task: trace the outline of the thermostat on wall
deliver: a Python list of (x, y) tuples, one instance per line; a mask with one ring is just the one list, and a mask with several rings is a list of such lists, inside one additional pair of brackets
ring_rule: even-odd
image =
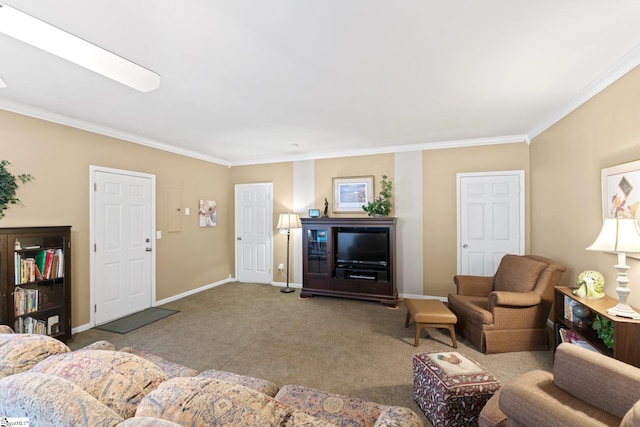
[(314, 218), (316, 218), (320, 216), (320, 210), (318, 209), (309, 209), (308, 213), (309, 217)]

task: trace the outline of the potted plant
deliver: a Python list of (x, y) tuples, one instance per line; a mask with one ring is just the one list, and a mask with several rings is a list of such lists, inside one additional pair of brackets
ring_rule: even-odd
[(392, 181), (388, 180), (387, 175), (382, 175), (382, 179), (380, 182), (381, 186), (381, 190), (378, 196), (367, 204), (362, 206), (362, 209), (370, 216), (388, 216), (390, 213), (392, 205), (391, 201), (392, 195)]
[(0, 160), (0, 219), (5, 216), (4, 212), (8, 207), (9, 204), (15, 204), (21, 202), (16, 196), (16, 191), (18, 187), (18, 179), (23, 184), (32, 180), (34, 178), (29, 174), (22, 174), (15, 176), (10, 173), (5, 167), (11, 163), (6, 160)]
[(599, 338), (602, 339), (606, 347), (610, 349), (613, 347), (614, 341), (614, 324), (610, 320), (603, 316), (597, 315), (595, 319), (592, 324), (592, 328), (596, 331)]

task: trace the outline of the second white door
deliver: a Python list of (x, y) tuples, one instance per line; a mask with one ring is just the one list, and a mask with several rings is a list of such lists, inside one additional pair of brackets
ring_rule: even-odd
[(236, 277), (238, 281), (254, 283), (269, 283), (273, 280), (272, 271), (272, 231), (273, 227), (272, 196), (272, 183), (259, 183), (257, 184), (243, 184), (235, 186), (235, 220), (236, 242)]
[(507, 171), (472, 174), (458, 174), (458, 274), (493, 276), (504, 254), (524, 254), (524, 171)]

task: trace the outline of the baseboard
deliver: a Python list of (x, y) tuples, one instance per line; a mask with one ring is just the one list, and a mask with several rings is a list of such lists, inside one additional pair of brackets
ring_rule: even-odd
[[(273, 286), (280, 287), (286, 287), (286, 283), (284, 282), (271, 282), (272, 287)], [(294, 283), (289, 283), (289, 287), (294, 288), (301, 289), (303, 285)]]

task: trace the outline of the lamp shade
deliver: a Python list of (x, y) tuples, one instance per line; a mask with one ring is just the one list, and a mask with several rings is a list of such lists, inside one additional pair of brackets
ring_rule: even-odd
[(288, 229), (301, 228), (301, 223), (299, 215), (294, 213), (285, 213), (279, 215), (278, 223), (276, 228), (281, 229)]
[(599, 235), (593, 244), (585, 249), (590, 250), (612, 252), (621, 252), (636, 253), (640, 252), (640, 232), (636, 218), (606, 218)]

